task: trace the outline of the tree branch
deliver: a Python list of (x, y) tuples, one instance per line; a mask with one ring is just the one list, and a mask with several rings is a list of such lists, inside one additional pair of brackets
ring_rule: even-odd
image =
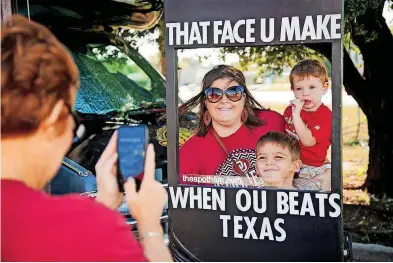
[[(344, 74), (343, 82), (346, 92), (354, 98), (364, 113), (366, 113), (367, 106), (366, 103), (367, 99), (366, 86), (366, 82), (363, 78), (358, 71), (349, 55), (349, 54), (345, 48), (343, 48), (343, 68)], [(332, 49), (330, 44), (324, 43), (312, 43), (310, 44), (306, 44), (306, 46), (320, 53), (325, 56), (330, 62), (332, 58)]]
[(310, 44), (305, 44), (305, 46), (314, 50), (318, 52), (323, 55), (331, 62), (332, 58), (332, 48), (330, 43), (308, 43)]
[[(356, 24), (363, 30), (361, 33), (357, 32), (352, 33), (351, 37), (353, 41), (359, 48), (362, 54), (364, 62), (364, 76), (366, 80), (371, 82), (374, 87), (378, 87), (383, 92), (390, 91), (390, 89), (385, 89), (381, 84), (390, 82), (391, 80), (393, 55), (393, 37), (386, 23), (385, 19), (382, 15), (383, 5), (384, 1), (383, 1), (374, 9), (369, 9), (362, 15), (358, 17)], [(386, 96), (391, 93), (388, 93), (383, 95)]]

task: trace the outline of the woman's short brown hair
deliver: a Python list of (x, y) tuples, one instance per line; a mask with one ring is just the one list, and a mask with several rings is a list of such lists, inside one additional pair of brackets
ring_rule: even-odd
[(40, 124), (50, 113), (57, 101), (62, 100), (66, 103), (71, 104), (71, 89), (78, 88), (79, 84), (78, 80), (79, 76), (78, 70), (71, 56), (65, 48), (47, 28), (35, 22), (30, 21), (21, 15), (16, 15), (2, 23), (1, 42), (1, 121), (2, 136), (7, 135), (24, 134), (33, 132), (38, 128)]

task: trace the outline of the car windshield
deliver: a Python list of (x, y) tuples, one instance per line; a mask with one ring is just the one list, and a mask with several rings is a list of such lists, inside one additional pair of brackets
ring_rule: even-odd
[[(113, 1), (105, 1), (97, 6), (87, 8), (83, 5), (78, 5), (71, 1), (37, 1), (33, 3), (25, 2), (18, 3), (18, 12), (26, 16), (29, 12), (32, 19), (49, 27), (59, 40), (68, 48), (76, 63), (80, 72), (80, 87), (77, 94), (75, 109), (78, 113), (95, 118), (104, 115), (117, 116), (123, 113), (155, 107), (164, 107), (165, 99), (165, 80), (138, 51), (130, 47), (125, 41), (115, 34), (102, 31), (101, 27), (110, 28), (110, 25), (120, 25), (130, 28), (146, 29), (151, 27), (162, 14), (162, 1), (158, 0), (140, 1), (129, 1), (115, 0)], [(141, 9), (150, 20), (142, 21), (134, 19)], [(26, 4), (30, 7), (28, 12)], [(108, 9), (108, 5), (114, 8)]]
[[(127, 55), (120, 47), (110, 44), (86, 44), (86, 45), (70, 51), (80, 71), (80, 87), (77, 94), (75, 110), (83, 114), (106, 114), (112, 112), (125, 112), (143, 108), (158, 104), (163, 104), (165, 96), (165, 88), (163, 80), (157, 72), (138, 54), (136, 50), (128, 49), (128, 54), (133, 53), (131, 57)], [(131, 59), (132, 57), (137, 57), (139, 61)]]

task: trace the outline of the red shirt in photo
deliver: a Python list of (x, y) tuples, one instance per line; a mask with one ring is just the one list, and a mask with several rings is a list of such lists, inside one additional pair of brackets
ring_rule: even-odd
[[(255, 152), (256, 144), (260, 137), (267, 133), (272, 131), (285, 132), (284, 128), (285, 126), (283, 115), (271, 110), (264, 110), (257, 113), (259, 118), (265, 121), (265, 125), (251, 129), (247, 128), (244, 124), (233, 134), (227, 137), (221, 139), (227, 150), (229, 156), (225, 153), (216, 140), (209, 132), (203, 137), (199, 137), (194, 135), (179, 149), (179, 155), (180, 183), (193, 184), (193, 182), (187, 181), (186, 175), (209, 175), (232, 176), (238, 176), (242, 174), (237, 169), (241, 169), (244, 174), (248, 176), (256, 176), (256, 159)], [(234, 160), (238, 164), (234, 166)]]
[[(300, 158), (303, 164), (317, 167), (321, 166), (325, 163), (326, 159), (327, 152), (331, 144), (332, 115), (331, 111), (328, 107), (323, 104), (321, 104), (319, 108), (315, 111), (305, 111), (304, 108), (301, 112), (301, 118), (316, 140), (316, 144), (310, 147), (307, 147), (302, 144), (300, 140), (299, 141), (300, 147), (301, 149)], [(285, 124), (285, 129), (288, 134), (294, 136), (298, 139), (293, 123), (292, 116), (292, 107), (291, 105), (286, 108), (284, 112)]]

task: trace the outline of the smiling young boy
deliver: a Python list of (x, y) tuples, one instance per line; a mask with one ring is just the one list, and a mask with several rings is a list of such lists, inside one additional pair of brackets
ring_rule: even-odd
[(322, 103), (322, 96), (326, 94), (328, 89), (328, 76), (326, 68), (319, 60), (308, 59), (300, 62), (295, 65), (290, 74), (291, 89), (294, 93), (295, 99), (291, 101), (289, 105), (284, 112), (284, 116), (286, 123), (285, 129), (288, 134), (293, 136), (299, 140), (300, 148), (300, 159), (303, 163), (298, 177), (311, 179), (320, 183), (320, 190), (330, 190), (330, 163), (326, 163), (327, 151), (331, 144), (331, 133), (332, 113), (330, 109)]
[(264, 181), (263, 187), (267, 187), (285, 189), (295, 189), (296, 183), (294, 180), (295, 173), (299, 171), (301, 165), (300, 156), (300, 149), (298, 141), (293, 137), (283, 133), (277, 132), (269, 132), (261, 137), (257, 143), (256, 148), (256, 168), (258, 176)]

